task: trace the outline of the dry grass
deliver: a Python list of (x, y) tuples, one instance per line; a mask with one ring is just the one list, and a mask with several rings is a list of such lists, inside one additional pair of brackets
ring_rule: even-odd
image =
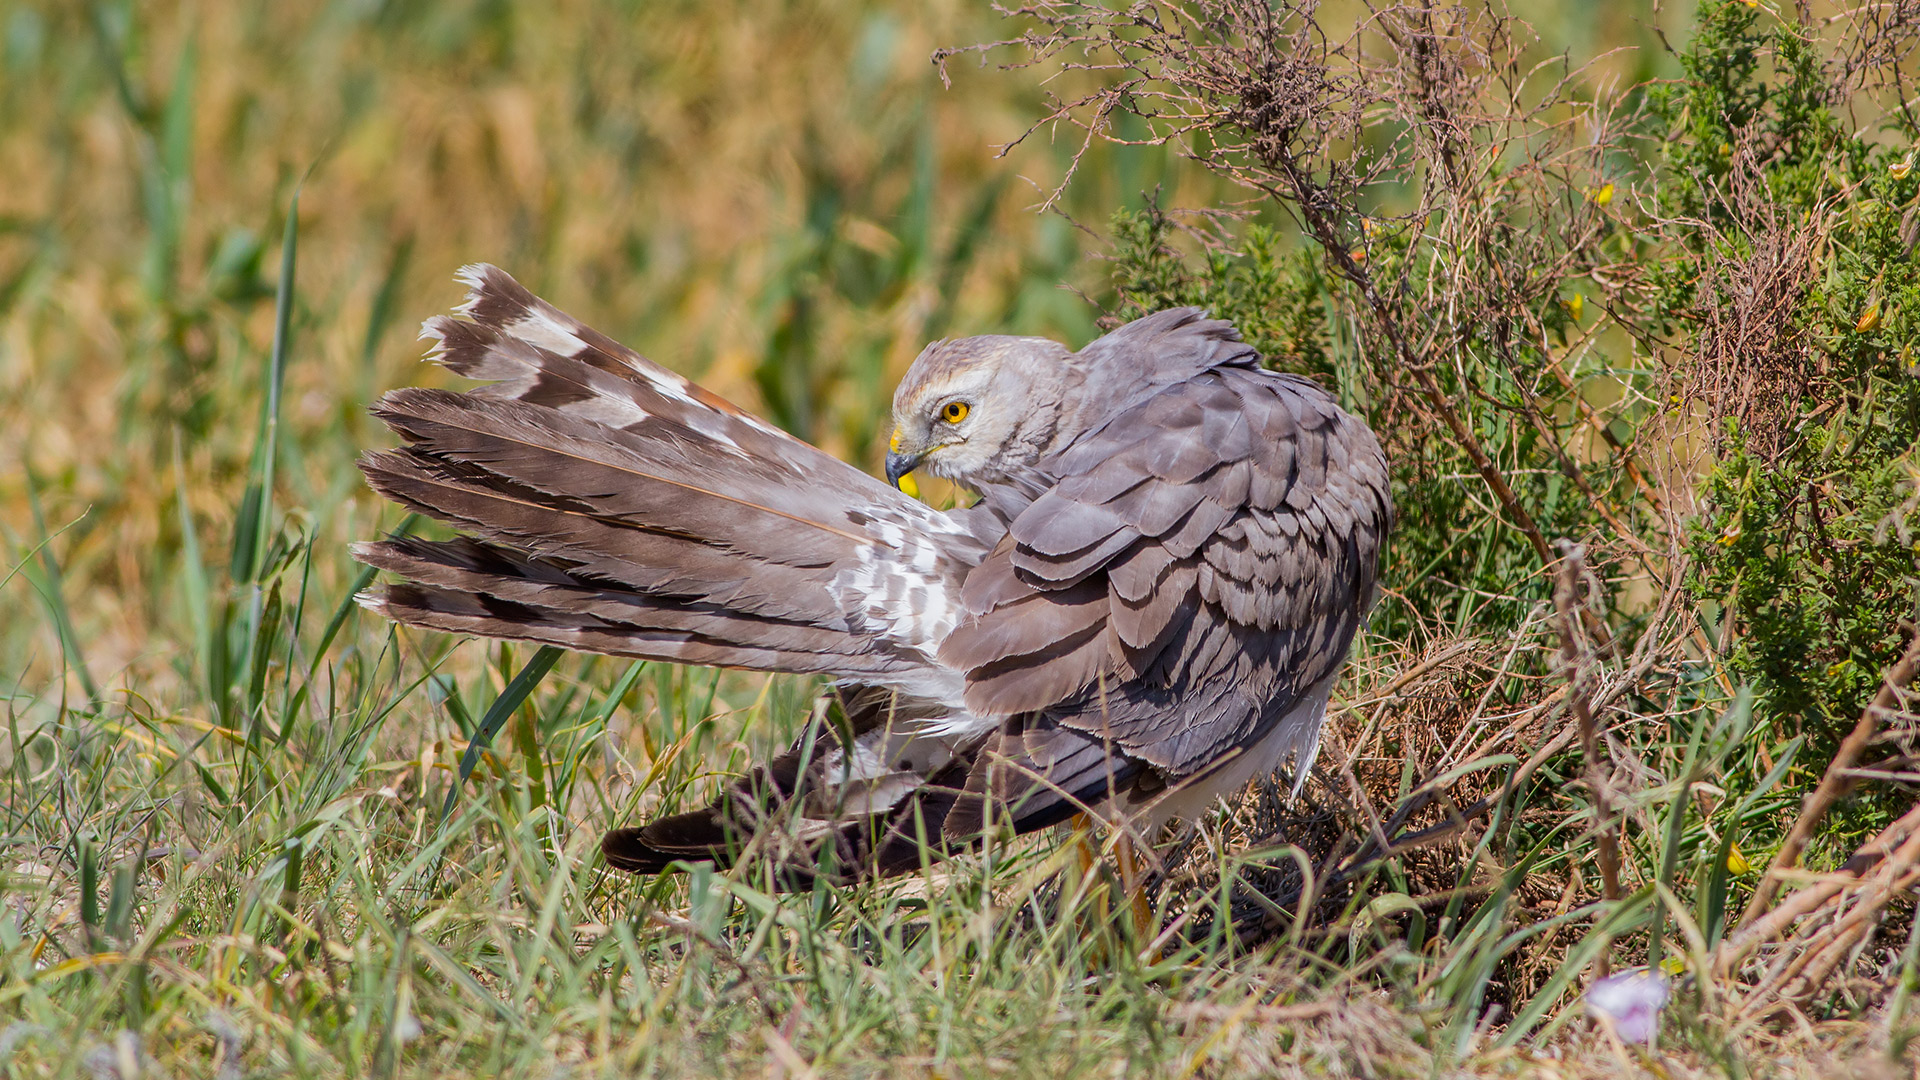
[[(1724, 702), (1679, 699), (1670, 643), (1691, 635), (1663, 544), (1595, 544), (1595, 572), (1647, 582), (1634, 637), (1609, 644), (1599, 590), (1572, 594), (1567, 642), (1585, 678), (1571, 693), (1551, 595), (1522, 590), (1420, 615), (1408, 635), (1363, 640), (1316, 780), (1298, 803), (1265, 784), (1176, 851), (1158, 892), (1166, 932), (1154, 948), (1109, 918), (1110, 879), (1065, 882), (1053, 837), (887, 887), (771, 897), (749, 873), (640, 882), (606, 877), (591, 848), (606, 823), (689, 801), (789, 734), (806, 710), (807, 684), (568, 658), (510, 715), (450, 820), (438, 820), (462, 748), (526, 656), (402, 632), (359, 618), (345, 544), (395, 524), (362, 488), (351, 458), (380, 439), (362, 409), (381, 388), (440, 377), (415, 365), (410, 327), (456, 300), (455, 266), (497, 261), (580, 317), (842, 454), (870, 464), (891, 381), (928, 338), (985, 329), (1090, 337), (1104, 290), (1096, 237), (1039, 202), (1092, 222), (1158, 188), (1165, 203), (1218, 205), (1245, 176), (1179, 158), (1116, 107), (1084, 139), (1062, 113), (1000, 159), (993, 152), (1056, 103), (1101, 102), (1110, 70), (1009, 73), (949, 59), (944, 90), (931, 51), (1006, 34), (1005, 24), (969, 3), (340, 3), (322, 5), (46, 3), (0, 13), (0, 426), (0, 535), (9, 550), (0, 614), (7, 729), (0, 737), (0, 1073), (24, 1076), (634, 1075), (1880, 1075), (1904, 1044), (1904, 996), (1884, 1001), (1902, 958), (1843, 927), (1841, 911), (1903, 914), (1912, 833), (1792, 935), (1846, 953), (1834, 973), (1860, 1007), (1759, 1025), (1710, 991), (1681, 993), (1658, 1051), (1627, 1047), (1582, 1021), (1577, 992), (1605, 939), (1644, 951), (1663, 892), (1707, 882), (1725, 807), (1692, 783), (1762, 741)], [(1463, 346), (1393, 293), (1394, 249), (1354, 217), (1304, 227), (1330, 245), (1374, 321), (1346, 330), (1347, 363), (1398, 372), (1377, 384), (1403, 448), (1470, 427), (1477, 399), (1446, 380)], [(1690, 469), (1609, 441), (1616, 408), (1572, 385), (1592, 338), (1545, 348), (1565, 368), (1534, 409), (1561, 455), (1533, 460), (1494, 440), (1459, 476), (1489, 521), (1509, 520), (1534, 472), (1593, 475), (1592, 501), (1629, 523), (1653, 486), (1682, 505)], [(1399, 215), (1451, 251), (1504, 243), (1537, 274), (1501, 283), (1452, 272), (1471, 313), (1553, 298), (1558, 275), (1599, 269), (1590, 212), (1559, 233), (1503, 234), (1487, 192), (1461, 180)], [(1333, 96), (1293, 101), (1326, 146), (1349, 147), (1377, 109), (1448, 105), (1363, 65)], [(1600, 168), (1569, 81), (1555, 74), (1521, 178)], [(1458, 73), (1481, 92), (1540, 48), (1471, 20), (1448, 40), (1489, 45)], [(1621, 897), (1601, 897), (1591, 842), (1596, 820), (1622, 836)], [(1583, 54), (1646, 34), (1627, 14), (1566, 7), (1594, 27)], [(1597, 717), (1609, 767), (1590, 773), (1577, 755), (1576, 703)], [(1451, 152), (1416, 123), (1370, 169)], [(1372, 181), (1323, 171), (1292, 190), (1333, 206)], [(1665, 914), (1689, 971), (1712, 968), (1677, 902)], [(1243, 167), (1285, 171), (1288, 149), (1228, 147)], [(1512, 148), (1467, 140), (1462, 178)], [(1490, 608), (1515, 613), (1500, 633), (1462, 631)], [(1898, 67), (1869, 49), (1850, 62), (1876, 77)], [(1267, 47), (1315, 40), (1297, 24)], [(1641, 71), (1610, 53), (1592, 70)]]

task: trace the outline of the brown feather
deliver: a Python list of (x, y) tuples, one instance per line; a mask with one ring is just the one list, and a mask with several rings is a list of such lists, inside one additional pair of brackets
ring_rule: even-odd
[(726, 788), (710, 806), (606, 835), (609, 865), (647, 873), (687, 859), (727, 863), (750, 851), (765, 855), (780, 887), (912, 869), (973, 843), (990, 819), (1027, 831), (1109, 798), (1137, 807), (1263, 745), (1310, 760), (1328, 687), (1368, 606), (1391, 513), (1385, 464), (1373, 435), (1308, 380), (1267, 372), (1230, 326), (1188, 307), (1137, 319), (1073, 355), (1034, 339), (986, 338), (930, 346), (906, 382), (924, 388), (963, 372), (977, 348), (998, 364), (1029, 362), (1065, 381), (1003, 385), (1067, 387), (1055, 401), (1026, 399), (1029, 441), (982, 476), (979, 507), (939, 513), (714, 396), (552, 308), (492, 266), (462, 272), (474, 289), (459, 315), (426, 323), (442, 364), (488, 384), (467, 392), (396, 390), (375, 408), (405, 444), (361, 463), (379, 493), (472, 535), (451, 541), (396, 540), (357, 547), (363, 561), (404, 578), (365, 597), (380, 612), (417, 625), (653, 659), (832, 675), (842, 680), (826, 712), (792, 747)]

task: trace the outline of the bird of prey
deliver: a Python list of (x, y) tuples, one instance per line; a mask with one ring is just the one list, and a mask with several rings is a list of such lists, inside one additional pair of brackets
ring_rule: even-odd
[(365, 594), (374, 611), (414, 626), (660, 661), (829, 676), (832, 687), (792, 748), (729, 786), (711, 806), (607, 833), (602, 851), (611, 866), (651, 874), (677, 861), (771, 859), (791, 882), (827, 872), (840, 881), (917, 869), (1006, 828), (1025, 833), (1089, 812), (1149, 835), (1290, 762), (1297, 786), (1315, 755), (1329, 692), (1374, 597), (1378, 562), (1392, 516), (1385, 459), (1373, 433), (1309, 379), (1270, 371), (1230, 325), (1194, 308), (1167, 309), (1126, 324), (1075, 352), (1044, 338), (984, 336), (936, 342), (916, 359), (895, 394), (888, 480), (922, 469), (978, 493), (974, 506), (942, 512), (745, 412), (551, 307), (497, 268), (466, 267), (467, 303), (423, 326), (442, 365), (487, 384), (464, 392), (415, 388), (389, 392), (372, 409), (403, 441), (360, 462), (376, 492), (463, 532), (457, 540), (394, 539), (355, 546), (358, 559), (405, 579)]

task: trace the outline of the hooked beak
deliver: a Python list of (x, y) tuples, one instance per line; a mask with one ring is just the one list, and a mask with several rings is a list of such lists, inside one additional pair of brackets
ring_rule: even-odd
[(916, 469), (926, 455), (925, 452), (914, 454), (907, 454), (896, 451), (890, 451), (885, 458), (886, 475), (889, 483), (897, 488), (901, 488), (903, 478)]
[(916, 468), (928, 453), (924, 450), (917, 453), (903, 453), (900, 449), (903, 432), (901, 427), (896, 425), (891, 433), (885, 463), (886, 474), (889, 484), (916, 498), (918, 492), (902, 485), (902, 480)]

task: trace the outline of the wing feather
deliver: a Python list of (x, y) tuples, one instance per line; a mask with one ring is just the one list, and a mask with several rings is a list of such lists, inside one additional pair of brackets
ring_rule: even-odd
[[(595, 650), (773, 670), (824, 671), (958, 699), (959, 676), (934, 660), (934, 650), (958, 617), (960, 583), (998, 536), (978, 515), (947, 516), (740, 410), (542, 302), (497, 268), (476, 265), (462, 272), (472, 291), (457, 315), (429, 320), (423, 332), (438, 343), (433, 356), (456, 372), (491, 382), (465, 393), (423, 389), (395, 390), (374, 408), (405, 445), (363, 458), (362, 467), (376, 491), (526, 560), (490, 582), (470, 566), (456, 573), (449, 552), (436, 565), (421, 552), (368, 547), (366, 555), (435, 576), (369, 598), (393, 617), (443, 629), (566, 643)], [(534, 562), (570, 576), (572, 586), (528, 574)]]
[[(965, 614), (940, 655), (967, 672), (970, 708), (1021, 709), (1028, 725), (1108, 740), (1116, 752), (1175, 783), (1265, 736), (1335, 672), (1372, 597), (1378, 544), (1390, 521), (1384, 464), (1372, 435), (1305, 379), (1228, 367), (1169, 384), (1107, 423), (1058, 460), (1062, 476), (1009, 525), (1008, 536), (973, 573), (995, 588), (962, 591)], [(1051, 664), (1034, 664), (1037, 631), (1015, 632), (1008, 623), (1052, 627), (1054, 606), (1100, 613), (1098, 625), (1077, 614), (1072, 638)], [(1019, 765), (1057, 783), (1042, 761), (1002, 746)], [(1318, 714), (1297, 736), (1297, 756), (1317, 746)]]

